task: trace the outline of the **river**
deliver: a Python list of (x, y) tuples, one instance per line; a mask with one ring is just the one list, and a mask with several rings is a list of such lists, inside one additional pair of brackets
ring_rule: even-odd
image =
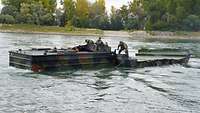
[(53, 72), (44, 74), (36, 73), (26, 70), (17, 69), (9, 66), (8, 63), (8, 51), (21, 48), (26, 49), (36, 46), (65, 47), (71, 47), (83, 44), (86, 38), (97, 40), (97, 37), (75, 36), (53, 35), (28, 34), (6, 33), (0, 33), (0, 113), (200, 113), (200, 41), (196, 40), (167, 40), (163, 41), (151, 40), (136, 40), (132, 38), (118, 37), (107, 37), (102, 39), (115, 49), (120, 40), (127, 42), (131, 54), (133, 57), (135, 51), (141, 47), (154, 48), (175, 48), (188, 49), (194, 55), (189, 62), (188, 66), (175, 65), (159, 67), (152, 67), (137, 69), (111, 68), (107, 68), (88, 70), (68, 70), (60, 72)]

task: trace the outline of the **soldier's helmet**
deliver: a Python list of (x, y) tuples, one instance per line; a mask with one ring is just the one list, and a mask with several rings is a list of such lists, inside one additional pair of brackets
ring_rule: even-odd
[(86, 39), (85, 42), (88, 43), (90, 41)]

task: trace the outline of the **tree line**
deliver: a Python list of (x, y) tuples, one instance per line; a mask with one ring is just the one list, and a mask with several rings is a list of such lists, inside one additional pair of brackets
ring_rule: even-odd
[(111, 10), (111, 14), (107, 13), (105, 5), (105, 0), (96, 0), (93, 4), (87, 0), (60, 0), (62, 8), (57, 8), (57, 4), (56, 0), (1, 0), (4, 6), (1, 12), (0, 19), (0, 23), (6, 23), (11, 24), (15, 23), (20, 24), (25, 24), (48, 25), (57, 25), (62, 27), (67, 26), (73, 26), (83, 28), (92, 28), (118, 30), (123, 30), (121, 29), (130, 30), (154, 30), (173, 31), (177, 30), (196, 31), (200, 31), (200, 0), (132, 0), (128, 5), (124, 5), (118, 9), (112, 6)]

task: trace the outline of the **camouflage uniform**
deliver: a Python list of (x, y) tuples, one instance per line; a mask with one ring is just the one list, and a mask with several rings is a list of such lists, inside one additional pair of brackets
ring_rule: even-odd
[(97, 47), (97, 51), (103, 51), (103, 48), (104, 44), (102, 40), (101, 41), (101, 37), (99, 37), (99, 38), (96, 42)]
[(92, 44), (94, 44), (94, 41), (92, 40), (85, 40), (85, 41), (87, 45)]
[(95, 52), (97, 48), (94, 42), (95, 41), (89, 40), (85, 40), (86, 44), (87, 43), (85, 47), (86, 51), (91, 52)]
[(105, 52), (111, 52), (111, 48), (108, 44), (107, 42), (105, 43), (103, 48)]
[(128, 56), (129, 55), (128, 50), (128, 45), (125, 43), (121, 41), (120, 42), (118, 46), (119, 53), (120, 55), (123, 50), (124, 50), (126, 55)]

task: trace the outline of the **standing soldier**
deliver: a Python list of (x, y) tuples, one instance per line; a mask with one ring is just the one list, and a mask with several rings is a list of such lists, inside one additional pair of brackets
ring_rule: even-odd
[(123, 50), (124, 50), (126, 55), (129, 56), (128, 49), (128, 45), (125, 43), (121, 41), (120, 42), (118, 46), (119, 53), (120, 55)]
[(99, 38), (96, 42), (97, 47), (97, 51), (101, 51), (104, 45), (103, 40), (102, 42), (101, 37), (99, 37)]

